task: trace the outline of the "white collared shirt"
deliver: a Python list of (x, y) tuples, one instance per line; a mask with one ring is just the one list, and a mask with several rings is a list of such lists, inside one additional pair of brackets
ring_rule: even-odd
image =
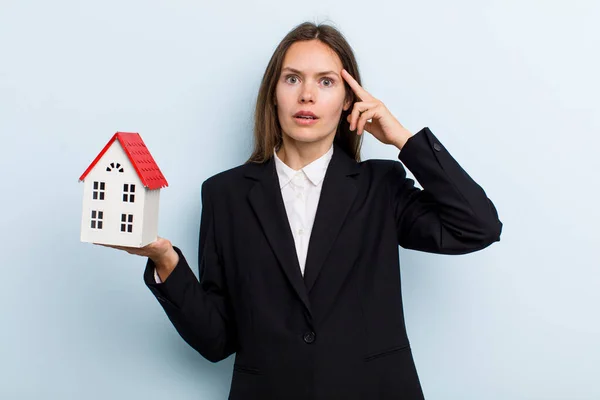
[[(334, 148), (333, 143), (329, 150), (319, 158), (299, 170), (292, 169), (281, 160), (274, 149), (274, 159), (286, 212), (293, 236), (301, 272), (303, 276), (305, 267), (309, 241), (313, 226), (325, 174), (332, 157)], [(162, 283), (155, 269), (154, 275), (156, 283)]]
[(297, 171), (286, 165), (274, 152), (276, 167), (283, 199), (288, 219), (292, 232), (302, 275), (304, 275), (304, 271), (310, 237), (326, 171), (333, 154), (333, 144), (324, 155)]

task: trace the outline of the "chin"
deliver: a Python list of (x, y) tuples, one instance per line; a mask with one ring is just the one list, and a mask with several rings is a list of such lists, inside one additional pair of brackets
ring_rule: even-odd
[(304, 142), (306, 143), (317, 142), (325, 139), (330, 135), (326, 132), (322, 132), (324, 130), (313, 127), (302, 127), (294, 126), (288, 130), (284, 130), (284, 135), (288, 136), (291, 139), (300, 142)]
[(306, 143), (317, 142), (325, 139), (329, 136), (326, 134), (316, 132), (312, 132), (308, 130), (295, 130), (286, 136), (290, 137), (293, 140)]

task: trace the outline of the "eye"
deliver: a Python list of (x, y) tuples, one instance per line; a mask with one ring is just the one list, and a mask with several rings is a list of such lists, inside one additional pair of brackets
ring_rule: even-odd
[[(293, 83), (292, 84), (297, 82), (297, 76), (293, 75), (288, 75), (285, 77), (285, 81), (289, 83)], [(294, 79), (294, 81), (290, 81), (290, 79)]]
[(322, 82), (329, 82), (329, 84), (325, 84), (326, 88), (327, 87), (333, 86), (334, 82), (332, 79), (328, 78), (323, 78)]

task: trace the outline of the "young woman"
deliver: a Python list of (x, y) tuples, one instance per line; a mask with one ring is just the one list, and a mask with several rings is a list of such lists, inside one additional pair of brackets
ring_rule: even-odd
[[(441, 254), (461, 254), (480, 250), (499, 240), (502, 226), (494, 206), (480, 186), (470, 178), (428, 128), (411, 134), (391, 113), (382, 102), (361, 87), (358, 69), (351, 47), (334, 27), (304, 23), (292, 30), (276, 48), (264, 75), (256, 103), (253, 154), (245, 164), (210, 177), (202, 185), (202, 210), (199, 240), (199, 283), (180, 250), (163, 237), (142, 249), (119, 248), (149, 258), (143, 278), (184, 340), (207, 359), (215, 363), (236, 352), (229, 399), (330, 399), (423, 399), (405, 328), (401, 296), (398, 246)], [(424, 189), (416, 188), (400, 162), (391, 160), (360, 160), (361, 137), (365, 130), (384, 144), (401, 149), (398, 158), (411, 170)]]

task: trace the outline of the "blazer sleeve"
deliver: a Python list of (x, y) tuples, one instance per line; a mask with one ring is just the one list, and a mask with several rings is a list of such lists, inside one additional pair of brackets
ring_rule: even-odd
[(483, 190), (459, 165), (430, 130), (426, 126), (406, 142), (398, 157), (413, 174), (424, 189), (414, 187), (414, 181), (406, 177), (406, 171), (401, 163), (395, 161), (387, 175), (390, 189), (399, 245), (405, 248), (440, 254), (464, 254), (482, 249), (500, 240), (502, 225), (494, 205)]
[(174, 326), (183, 339), (209, 361), (217, 362), (226, 358), (236, 351), (236, 327), (222, 263), (217, 250), (214, 225), (214, 210), (209, 187), (206, 180), (201, 189), (202, 205), (199, 241), (199, 281), (193, 273), (180, 249), (173, 246), (179, 257), (179, 262), (164, 283), (157, 283), (154, 279), (155, 264), (148, 258), (144, 276), (145, 283), (156, 297)]

